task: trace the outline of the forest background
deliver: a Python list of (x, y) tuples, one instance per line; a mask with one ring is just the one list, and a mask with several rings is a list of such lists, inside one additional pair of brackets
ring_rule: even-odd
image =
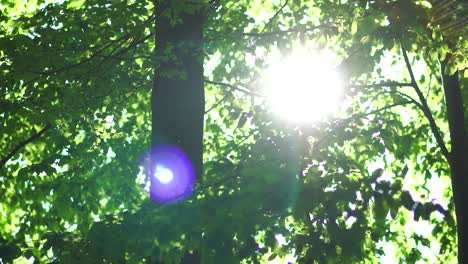
[[(468, 100), (467, 75), (467, 5), (461, 1), (386, 0), (234, 1), (225, 0), (105, 1), (7, 1), (0, 3), (0, 258), (3, 263), (236, 263), (286, 262), (311, 263), (389, 262), (412, 263), (468, 263), (463, 252), (468, 252), (468, 193), (468, 171), (467, 108), (462, 104)], [(277, 116), (263, 90), (262, 73), (273, 64), (270, 55), (276, 52), (286, 57), (300, 47), (336, 54), (336, 70), (341, 74), (344, 90), (340, 111), (314, 122), (297, 123)], [(160, 204), (149, 198), (151, 148), (163, 143), (176, 145), (186, 152), (195, 166), (196, 183), (190, 195), (167, 204)], [(306, 87), (314, 87), (317, 96), (310, 96), (310, 105), (318, 103), (328, 84), (316, 85), (312, 72)]]

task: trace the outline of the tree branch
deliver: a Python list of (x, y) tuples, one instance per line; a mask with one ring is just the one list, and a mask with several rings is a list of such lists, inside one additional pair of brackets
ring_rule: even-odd
[(441, 149), (443, 155), (444, 155), (448, 162), (450, 162), (450, 154), (444, 142), (441, 134), (435, 122), (434, 118), (428, 105), (427, 101), (417, 83), (410, 63), (407, 52), (404, 48), (402, 43), (400, 43), (402, 51), (406, 66), (410, 75), (411, 81), (411, 85), (416, 92), (421, 103), (421, 109), (428, 120), (431, 130), (435, 137), (437, 143)]
[(263, 31), (259, 33), (251, 32), (239, 33), (244, 36), (257, 37), (255, 38), (261, 37), (277, 35), (285, 35), (291, 33), (301, 33), (313, 31), (317, 30), (317, 29), (330, 27), (332, 26), (326, 25), (319, 25), (317, 26), (311, 27), (303, 29), (294, 29), (296, 28), (279, 31), (267, 32), (263, 33)]
[(404, 101), (388, 105), (368, 112), (360, 113), (355, 114), (347, 117), (337, 122), (339, 124), (345, 124), (345, 123), (357, 118), (364, 118), (370, 115), (373, 115), (392, 108), (399, 106), (408, 105), (406, 104), (414, 103), (414, 101), (413, 101), (407, 100), (409, 101)]
[(404, 102), (400, 102), (388, 105), (378, 109), (370, 111), (370, 112), (363, 113), (362, 116), (366, 116), (376, 114), (382, 112), (382, 111), (390, 109), (397, 106), (401, 106), (409, 104), (415, 102), (409, 101), (402, 101)]
[[(132, 39), (128, 46), (119, 50), (131, 37), (131, 34), (126, 34), (119, 38), (115, 40), (111, 41), (98, 50), (89, 57), (82, 60), (74, 64), (69, 64), (62, 67), (54, 70), (38, 72), (34, 71), (28, 71), (30, 72), (38, 75), (38, 76), (26, 82), (22, 85), (27, 85), (36, 81), (41, 78), (49, 76), (78, 67), (86, 63), (90, 62), (99, 57), (103, 57), (103, 59), (100, 63), (100, 65), (107, 60), (114, 57), (118, 57), (120, 55), (125, 53), (129, 50), (144, 42), (154, 35), (154, 32), (152, 32), (140, 39)], [(104, 52), (114, 45), (116, 46), (109, 55), (103, 55)]]
[(357, 84), (353, 84), (347, 86), (350, 88), (372, 88), (391, 87), (413, 87), (413, 84), (411, 83), (390, 82), (381, 82), (383, 83), (371, 84), (363, 85)]
[(247, 94), (251, 96), (264, 97), (266, 96), (261, 94), (260, 94), (245, 88), (240, 87), (236, 86), (226, 83), (211, 81), (207, 79), (203, 80), (207, 83), (209, 83), (215, 85), (224, 86), (230, 88), (230, 89), (239, 91)]
[(229, 92), (228, 94), (227, 94), (221, 99), (217, 102), (210, 108), (207, 110), (206, 110), (204, 114), (206, 115), (207, 114), (211, 111), (217, 107), (231, 95)]
[(259, 33), (262, 34), (267, 28), (268, 27), (269, 27), (273, 21), (282, 11), (286, 6), (288, 4), (289, 0), (286, 0), (285, 2), (280, 8), (269, 20), (265, 25), (261, 32)]
[(221, 0), (212, 0), (210, 3), (210, 7), (209, 7), (207, 12), (206, 13), (206, 17), (205, 19), (209, 18), (213, 12), (215, 12), (218, 7), (219, 7)]
[(21, 142), (5, 157), (0, 161), (0, 168), (1, 168), (20, 150), (28, 144), (32, 142), (37, 139), (52, 127), (50, 123), (48, 123), (44, 128), (27, 139)]

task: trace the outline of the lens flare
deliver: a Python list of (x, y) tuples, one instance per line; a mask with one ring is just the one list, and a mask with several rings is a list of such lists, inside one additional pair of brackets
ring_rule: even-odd
[(154, 177), (155, 176), (161, 183), (166, 184), (167, 184), (173, 180), (173, 174), (171, 170), (166, 168), (162, 166), (158, 166), (157, 164), (156, 168)]
[(175, 146), (171, 145), (158, 145), (151, 152), (149, 165), (150, 181), (150, 195), (151, 199), (161, 204), (175, 202), (187, 197), (192, 193), (195, 182), (195, 172), (192, 164), (190, 160), (184, 152)]

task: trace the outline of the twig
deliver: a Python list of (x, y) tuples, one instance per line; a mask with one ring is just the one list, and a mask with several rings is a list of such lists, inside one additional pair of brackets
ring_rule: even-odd
[[(112, 50), (111, 54), (107, 56), (107, 59), (112, 56), (120, 55), (139, 44), (146, 41), (148, 39), (155, 33), (153, 32), (146, 36), (141, 39), (136, 39), (131, 42), (128, 47), (116, 52), (118, 48), (122, 46), (125, 42), (131, 39), (131, 35), (132, 34), (128, 33), (120, 37), (105, 44), (99, 49), (89, 57), (78, 62), (74, 64), (69, 64), (57, 69), (48, 71), (40, 72), (31, 72), (38, 74), (38, 76), (26, 82), (23, 86), (34, 82), (43, 77), (45, 77), (75, 68), (93, 60), (96, 58), (101, 56), (106, 50), (112, 46), (117, 43), (117, 47)], [(152, 15), (140, 25), (144, 25), (151, 22), (156, 18)]]
[(372, 88), (391, 87), (413, 87), (413, 84), (411, 83), (392, 82), (383, 82), (382, 83), (372, 84), (362, 85), (356, 84), (352, 84), (348, 86), (351, 88)]
[(286, 0), (285, 2), (280, 8), (270, 19), (266, 24), (265, 26), (260, 33), (261, 35), (267, 28), (268, 27), (269, 27), (274, 20), (282, 11), (288, 3), (289, 0)]
[(450, 154), (444, 142), (441, 134), (435, 122), (434, 118), (428, 105), (427, 101), (417, 83), (414, 74), (409, 60), (408, 55), (401, 42), (400, 41), (401, 48), (405, 62), (407, 68), (411, 79), (411, 85), (416, 92), (421, 103), (421, 109), (428, 120), (431, 130), (435, 137), (437, 143), (441, 149), (442, 154), (444, 155), (446, 159), (450, 162)]
[[(389, 82), (384, 82), (376, 84), (358, 85), (348, 85), (349, 88), (359, 88), (357, 89), (364, 88), (372, 88), (393, 87), (413, 87), (412, 83), (407, 83), (395, 82), (391, 81)], [(383, 93), (394, 93), (398, 94), (402, 97), (407, 99), (409, 101), (408, 102), (412, 103), (422, 110), (423, 106), (413, 98), (410, 96), (399, 91), (383, 91), (385, 92), (378, 93), (374, 98), (378, 96)], [(370, 103), (369, 105), (366, 109), (370, 107)]]
[(268, 36), (277, 35), (285, 35), (291, 33), (302, 33), (307, 32), (314, 31), (321, 28), (332, 27), (328, 25), (319, 25), (317, 26), (311, 27), (304, 29), (294, 29), (296, 28), (279, 31), (267, 32), (263, 33), (263, 31), (259, 33), (251, 32), (240, 33), (242, 34), (240, 35), (247, 36), (256, 37), (256, 38)]
[(217, 107), (231, 95), (232, 94), (226, 94), (224, 97), (217, 102), (210, 108), (207, 110), (206, 110), (204, 114), (207, 114), (208, 113)]
[(388, 105), (384, 107), (368, 112), (362, 114), (362, 116), (366, 116), (375, 114), (385, 110), (387, 110), (397, 106), (401, 106), (409, 104), (415, 102), (409, 101), (402, 101), (404, 102), (400, 102)]
[(74, 64), (69, 64), (57, 69), (48, 71), (38, 72), (32, 72), (40, 75), (35, 78), (34, 78), (24, 84), (26, 85), (35, 81), (40, 78), (48, 76), (77, 67), (92, 60), (97, 57), (102, 53), (108, 48), (112, 46), (112, 45), (121, 41), (125, 41), (130, 37), (129, 33), (122, 36), (122, 37), (112, 41), (104, 45), (104, 46), (89, 57), (78, 62)]
[(414, 104), (421, 110), (423, 109), (423, 107), (420, 103), (410, 96), (406, 94), (399, 91), (396, 91), (396, 93), (405, 98), (409, 101)]
[(210, 7), (207, 12), (206, 15), (205, 19), (209, 18), (214, 11), (219, 7), (221, 0), (212, 0), (210, 4)]
[(232, 85), (227, 83), (212, 81), (206, 79), (204, 80), (207, 84), (208, 83), (215, 85), (224, 86), (234, 90), (240, 91), (247, 94), (251, 96), (263, 97), (267, 97), (266, 96), (255, 92), (248, 89)]
[(154, 32), (152, 32), (140, 39), (136, 39), (132, 42), (126, 47), (122, 49), (117, 52), (117, 49), (113, 50), (111, 54), (108, 56), (117, 56), (121, 55), (125, 53), (129, 50), (135, 47), (144, 42), (150, 38), (154, 35)]
[(20, 150), (28, 144), (32, 142), (37, 139), (52, 127), (50, 123), (48, 123), (44, 128), (27, 139), (21, 142), (5, 157), (0, 161), (0, 168), (1, 168)]
[(405, 101), (392, 104), (388, 105), (378, 109), (363, 113), (357, 114), (352, 115), (339, 121), (338, 124), (343, 124), (357, 118), (362, 118), (367, 117), (367, 116), (376, 114), (385, 110), (387, 110), (397, 106), (401, 106), (416, 102), (417, 103), (416, 101), (412, 101), (408, 100), (409, 101)]

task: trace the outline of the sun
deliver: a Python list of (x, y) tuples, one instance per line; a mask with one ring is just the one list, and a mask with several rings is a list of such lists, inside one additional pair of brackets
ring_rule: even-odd
[(324, 119), (329, 115), (338, 110), (340, 103), (343, 98), (343, 85), (340, 77), (337, 71), (335, 70), (337, 57), (333, 53), (325, 51), (319, 52), (315, 52), (308, 50), (299, 48), (288, 56), (270, 60), (270, 65), (263, 74), (264, 91), (272, 108), (273, 112), (282, 118), (289, 121), (302, 123), (313, 122)]

